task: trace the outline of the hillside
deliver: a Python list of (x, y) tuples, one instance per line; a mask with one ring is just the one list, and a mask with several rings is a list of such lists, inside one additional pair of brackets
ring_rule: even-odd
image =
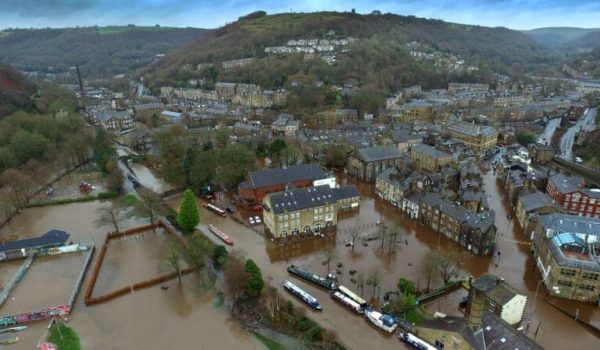
[(596, 30), (597, 31), (587, 33), (587, 34), (580, 36), (564, 45), (564, 48), (568, 50), (582, 50), (587, 51), (591, 50), (600, 49), (600, 29)]
[(29, 110), (33, 108), (33, 103), (30, 97), (35, 91), (35, 85), (20, 73), (7, 65), (0, 64), (0, 118), (4, 117), (20, 109)]
[(587, 28), (565, 27), (549, 27), (545, 28), (539, 28), (531, 30), (522, 31), (522, 32), (541, 44), (551, 48), (560, 49), (570, 46), (573, 42), (577, 42), (581, 41), (585, 42), (594, 37), (598, 37), (599, 28)]
[(127, 27), (99, 27), (48, 29), (11, 29), (0, 31), (0, 61), (8, 63), (21, 70), (27, 70), (45, 72), (64, 72), (71, 66), (78, 64), (82, 65), (86, 74), (86, 78), (106, 78), (116, 74), (126, 73), (145, 66), (154, 60), (157, 54), (164, 54), (193, 41), (197, 39), (208, 31), (202, 29), (184, 28), (143, 27), (129, 26)]
[[(410, 56), (405, 44), (414, 41), (421, 43), (438, 52), (455, 55), (464, 59), (467, 63), (482, 68), (472, 76), (461, 76), (455, 79), (484, 80), (490, 77), (490, 71), (519, 74), (555, 70), (554, 53), (520, 32), (507, 29), (463, 25), (397, 15), (362, 15), (347, 13), (319, 12), (306, 14), (289, 13), (264, 16), (251, 16), (220, 28), (189, 45), (173, 52), (150, 69), (146, 75), (154, 89), (163, 84), (182, 84), (188, 78), (203, 74), (195, 69), (200, 63), (213, 63), (217, 69), (204, 72), (204, 76), (217, 80), (231, 79), (236, 81), (257, 83), (265, 87), (283, 86), (293, 78), (313, 80), (340, 82), (349, 77), (356, 77), (361, 84), (373, 87), (380, 94), (385, 94), (395, 89), (419, 82), (426, 87), (440, 87), (447, 83), (449, 73), (443, 69), (437, 69), (428, 63)], [(283, 56), (265, 55), (265, 47), (284, 45), (291, 39), (328, 38), (332, 31), (337, 38), (352, 37), (358, 39), (349, 46), (347, 52), (339, 54), (335, 65), (327, 65), (320, 59), (304, 60), (300, 54)], [(233, 73), (218, 71), (219, 63), (225, 60), (246, 57), (257, 58), (253, 63)]]

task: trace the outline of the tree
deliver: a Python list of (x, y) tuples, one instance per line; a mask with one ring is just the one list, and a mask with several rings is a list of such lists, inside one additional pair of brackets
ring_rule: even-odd
[(382, 274), (378, 267), (374, 267), (374, 268), (370, 270), (369, 274), (366, 280), (366, 284), (370, 286), (371, 286), (371, 299), (374, 299), (376, 289), (380, 284), (382, 280)]
[(365, 281), (365, 277), (363, 273), (362, 272), (358, 272), (357, 275), (357, 290), (361, 290), (360, 291), (361, 296), (365, 295), (364, 294)]
[(101, 214), (95, 221), (96, 226), (99, 227), (112, 226), (115, 230), (116, 233), (119, 233), (119, 225), (126, 219), (126, 215), (121, 204), (113, 201), (110, 205), (101, 207), (97, 211)]
[(229, 137), (229, 131), (226, 126), (221, 126), (221, 127), (217, 129), (216, 136), (216, 142), (218, 147), (223, 148), (228, 145)]
[(0, 185), (2, 185), (4, 191), (8, 192), (9, 198), (13, 208), (17, 210), (28, 204), (31, 197), (34, 193), (36, 187), (34, 182), (30, 176), (19, 170), (10, 168), (4, 171), (0, 177)]
[(192, 162), (195, 155), (195, 153), (191, 146), (186, 149), (185, 155), (183, 161), (183, 169), (185, 181), (186, 185), (190, 185), (190, 171)]
[(175, 248), (171, 248), (165, 258), (165, 264), (167, 268), (178, 274), (178, 280), (180, 284), (181, 282), (182, 275), (181, 272), (181, 258), (180, 251)]
[(518, 143), (526, 147), (530, 144), (535, 142), (536, 138), (536, 137), (533, 133), (525, 131), (521, 131), (517, 133), (516, 138)]
[(347, 153), (347, 149), (345, 146), (337, 144), (338, 145), (333, 145), (327, 148), (325, 151), (324, 157), (326, 166), (332, 168), (340, 168), (346, 166), (348, 156)]
[(49, 140), (40, 134), (29, 132), (25, 130), (20, 130), (11, 137), (10, 142), (10, 146), (12, 150), (21, 163), (23, 163), (32, 158), (36, 158), (38, 159), (42, 158), (49, 144)]
[(300, 153), (296, 148), (291, 145), (289, 145), (281, 151), (281, 157), (282, 163), (286, 165), (287, 166), (294, 166), (298, 164)]
[(141, 215), (148, 218), (151, 225), (154, 225), (156, 218), (156, 216), (162, 212), (162, 203), (160, 197), (155, 193), (149, 190), (143, 190), (139, 192), (138, 191), (140, 200), (136, 202), (136, 211)]
[(218, 245), (214, 248), (212, 256), (213, 266), (217, 269), (218, 269), (222, 268), (225, 264), (227, 260), (227, 256), (228, 254), (226, 248), (222, 245)]
[(96, 129), (96, 136), (94, 142), (93, 149), (94, 159), (99, 166), (106, 172), (109, 172), (106, 167), (109, 161), (116, 159), (116, 152), (113, 146), (113, 141), (109, 133), (102, 127), (98, 126)]
[(224, 271), (224, 281), (226, 291), (233, 300), (233, 306), (235, 307), (239, 299), (245, 295), (247, 286), (248, 286), (250, 278), (240, 257), (236, 256), (236, 254), (232, 254), (227, 260)]
[(223, 186), (226, 188), (234, 188), (239, 182), (243, 180), (246, 171), (253, 169), (254, 167), (255, 156), (251, 149), (241, 144), (230, 144), (222, 150), (219, 155), (219, 162), (220, 166), (217, 169), (218, 178), (222, 181)]
[(464, 253), (456, 247), (453, 247), (449, 249), (438, 249), (435, 259), (438, 272), (444, 283), (446, 286), (451, 279), (457, 277), (462, 269), (464, 268), (464, 262), (467, 259)]
[(398, 289), (400, 293), (406, 296), (409, 295), (415, 295), (416, 291), (416, 289), (414, 283), (404, 278), (400, 278), (397, 285)]
[(436, 276), (437, 272), (437, 251), (431, 249), (424, 257), (421, 266), (420, 270), (422, 275), (426, 278), (427, 284), (426, 288), (426, 292), (429, 292), (432, 279)]
[(264, 282), (262, 276), (261, 270), (252, 259), (247, 259), (245, 266), (245, 271), (248, 275), (248, 284), (246, 289), (246, 293), (248, 297), (252, 298), (259, 297), (260, 293), (264, 286)]
[(335, 250), (335, 246), (332, 244), (330, 244), (326, 246), (324, 253), (325, 257), (325, 261), (327, 265), (327, 272), (329, 275), (330, 271), (330, 265), (333, 260), (337, 258), (337, 254)]
[(207, 256), (211, 256), (213, 253), (212, 246), (208, 240), (199, 232), (195, 232), (189, 236), (187, 240), (187, 244), (182, 250), (182, 255), (187, 264), (192, 267), (197, 268), (204, 266), (205, 258)]
[(271, 156), (279, 156), (282, 151), (286, 148), (288, 147), (285, 141), (281, 139), (275, 139), (271, 144), (269, 149), (270, 151)]
[(393, 225), (387, 232), (388, 238), (387, 242), (388, 250), (388, 256), (392, 256), (391, 255), (396, 253), (396, 250), (398, 246), (398, 241), (402, 239), (402, 233), (400, 227), (397, 225)]
[(183, 231), (187, 233), (191, 233), (199, 223), (200, 221), (198, 209), (195, 200), (193, 192), (188, 188), (184, 193), (179, 212), (177, 218), (177, 222), (179, 226)]

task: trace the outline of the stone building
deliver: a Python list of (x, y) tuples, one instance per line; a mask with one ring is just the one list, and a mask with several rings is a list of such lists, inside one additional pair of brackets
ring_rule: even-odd
[(586, 302), (600, 303), (600, 219), (564, 214), (551, 214), (540, 217), (537, 224), (533, 243), (535, 261), (543, 282), (550, 294), (556, 297)]
[(147, 118), (158, 117), (161, 112), (163, 111), (165, 106), (161, 103), (147, 103), (143, 104), (138, 104), (133, 106), (134, 117), (139, 120), (144, 120)]
[(386, 169), (395, 167), (402, 166), (402, 155), (398, 149), (394, 146), (377, 146), (373, 147), (360, 148), (351, 152), (348, 157), (347, 171), (349, 175), (354, 176), (363, 181), (374, 181), (378, 175)]
[(561, 173), (557, 173), (549, 178), (546, 189), (548, 196), (554, 200), (561, 206), (566, 213), (583, 216), (594, 217), (600, 218), (600, 189), (583, 188), (584, 181), (581, 177), (568, 176)]
[(523, 193), (518, 197), (515, 209), (515, 217), (523, 232), (532, 239), (534, 234), (538, 216), (541, 215), (545, 215), (562, 212), (560, 206), (556, 205), (550, 197), (543, 193), (538, 191), (535, 191), (530, 193)]
[(485, 307), (491, 312), (497, 315), (503, 320), (512, 325), (517, 327), (522, 321), (528, 297), (520, 293), (513, 287), (503, 279), (494, 275), (486, 273), (471, 281), (471, 286), (482, 292), (485, 298)]
[(359, 209), (360, 196), (356, 187), (352, 185), (332, 188), (326, 184), (307, 188), (298, 188), (288, 187), (285, 191), (268, 194), (263, 200), (263, 217), (265, 228), (273, 238), (284, 238), (291, 236), (319, 234), (337, 226), (338, 212), (346, 210)]
[(460, 121), (455, 121), (451, 122), (448, 122), (444, 127), (442, 131), (442, 135), (455, 139), (479, 154), (483, 154), (493, 149), (497, 142), (498, 135), (498, 131), (494, 128), (490, 126), (479, 125)]
[(430, 171), (434, 171), (451, 163), (453, 159), (451, 154), (441, 151), (431, 146), (424, 144), (415, 144), (410, 150), (410, 156), (415, 162), (416, 169)]

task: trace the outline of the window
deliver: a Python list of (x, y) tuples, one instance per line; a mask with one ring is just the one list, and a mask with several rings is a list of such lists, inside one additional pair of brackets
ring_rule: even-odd
[(575, 276), (576, 272), (576, 270), (564, 268), (561, 268), (560, 273), (565, 276)]
[(577, 287), (580, 289), (589, 291), (593, 291), (595, 290), (595, 286), (586, 284), (582, 284)]
[(281, 234), (281, 237), (285, 238), (286, 236), (287, 238), (287, 231), (283, 231)]
[(559, 285), (567, 287), (572, 287), (572, 283), (571, 281), (559, 280), (557, 282), (558, 286)]
[(588, 272), (582, 272), (582, 273), (581, 277), (587, 279), (594, 280), (598, 280), (600, 274), (596, 273)]

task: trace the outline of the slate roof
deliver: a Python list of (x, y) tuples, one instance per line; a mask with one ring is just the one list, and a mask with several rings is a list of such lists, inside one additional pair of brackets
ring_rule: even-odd
[(275, 185), (280, 185), (288, 183), (293, 183), (298, 181), (311, 180), (317, 180), (327, 178), (328, 176), (319, 164), (314, 163), (312, 164), (303, 164), (285, 169), (281, 168), (264, 170), (261, 170), (250, 172), (250, 181), (254, 188), (260, 188)]
[(165, 106), (161, 103), (156, 103), (152, 102), (154, 103), (149, 103), (133, 105), (135, 110), (156, 109), (160, 109), (164, 107)]
[(426, 193), (420, 201), (431, 207), (435, 207), (439, 208), (441, 212), (454, 219), (462, 223), (466, 223), (473, 229), (478, 229), (483, 232), (487, 232), (494, 224), (495, 216), (495, 212), (492, 210), (476, 213), (472, 212), (465, 208), (440, 197), (439, 195), (431, 193)]
[(516, 296), (521, 294), (509, 284), (502, 279), (497, 276), (487, 273), (478, 277), (472, 281), (472, 285), (486, 294), (488, 298), (500, 305), (504, 305)]
[(5, 252), (23, 249), (38, 248), (38, 247), (51, 246), (63, 244), (67, 241), (70, 235), (64, 231), (54, 229), (44, 234), (40, 237), (36, 238), (32, 238), (6, 242), (0, 245), (0, 252)]
[(534, 211), (534, 210), (549, 206), (556, 207), (556, 203), (553, 203), (552, 199), (545, 194), (539, 191), (535, 191), (535, 192), (524, 195), (519, 198), (519, 200), (522, 204), (522, 205), (526, 212)]
[(474, 124), (461, 121), (454, 121), (456, 122), (451, 122), (446, 125), (446, 129), (468, 135), (475, 136), (483, 135), (486, 136), (492, 135), (498, 131), (494, 127), (489, 126)]
[(556, 213), (547, 215), (540, 216), (540, 220), (544, 228), (553, 230), (557, 233), (566, 232), (588, 235), (600, 236), (600, 219), (598, 218), (587, 217)]
[(396, 129), (391, 131), (392, 140), (396, 143), (411, 141), (422, 141), (426, 134), (422, 133), (418, 133), (414, 134), (405, 129)]
[(270, 208), (273, 212), (278, 214), (287, 211), (296, 211), (335, 203), (339, 200), (359, 196), (357, 188), (353, 185), (343, 186), (339, 188), (331, 188), (327, 185), (303, 188), (297, 188), (281, 192), (273, 193), (268, 195), (268, 201), (270, 204)]
[(567, 176), (561, 173), (557, 173), (549, 178), (549, 179), (557, 188), (560, 192), (565, 194), (573, 192), (581, 189), (584, 180), (580, 177), (571, 176)]
[(358, 149), (358, 154), (360, 159), (365, 162), (371, 162), (383, 160), (393, 159), (400, 158), (402, 155), (400, 151), (394, 146), (376, 146), (363, 148)]
[(411, 148), (411, 152), (421, 153), (434, 158), (451, 158), (452, 156), (451, 154), (441, 151), (431, 146), (424, 144), (416, 144)]

